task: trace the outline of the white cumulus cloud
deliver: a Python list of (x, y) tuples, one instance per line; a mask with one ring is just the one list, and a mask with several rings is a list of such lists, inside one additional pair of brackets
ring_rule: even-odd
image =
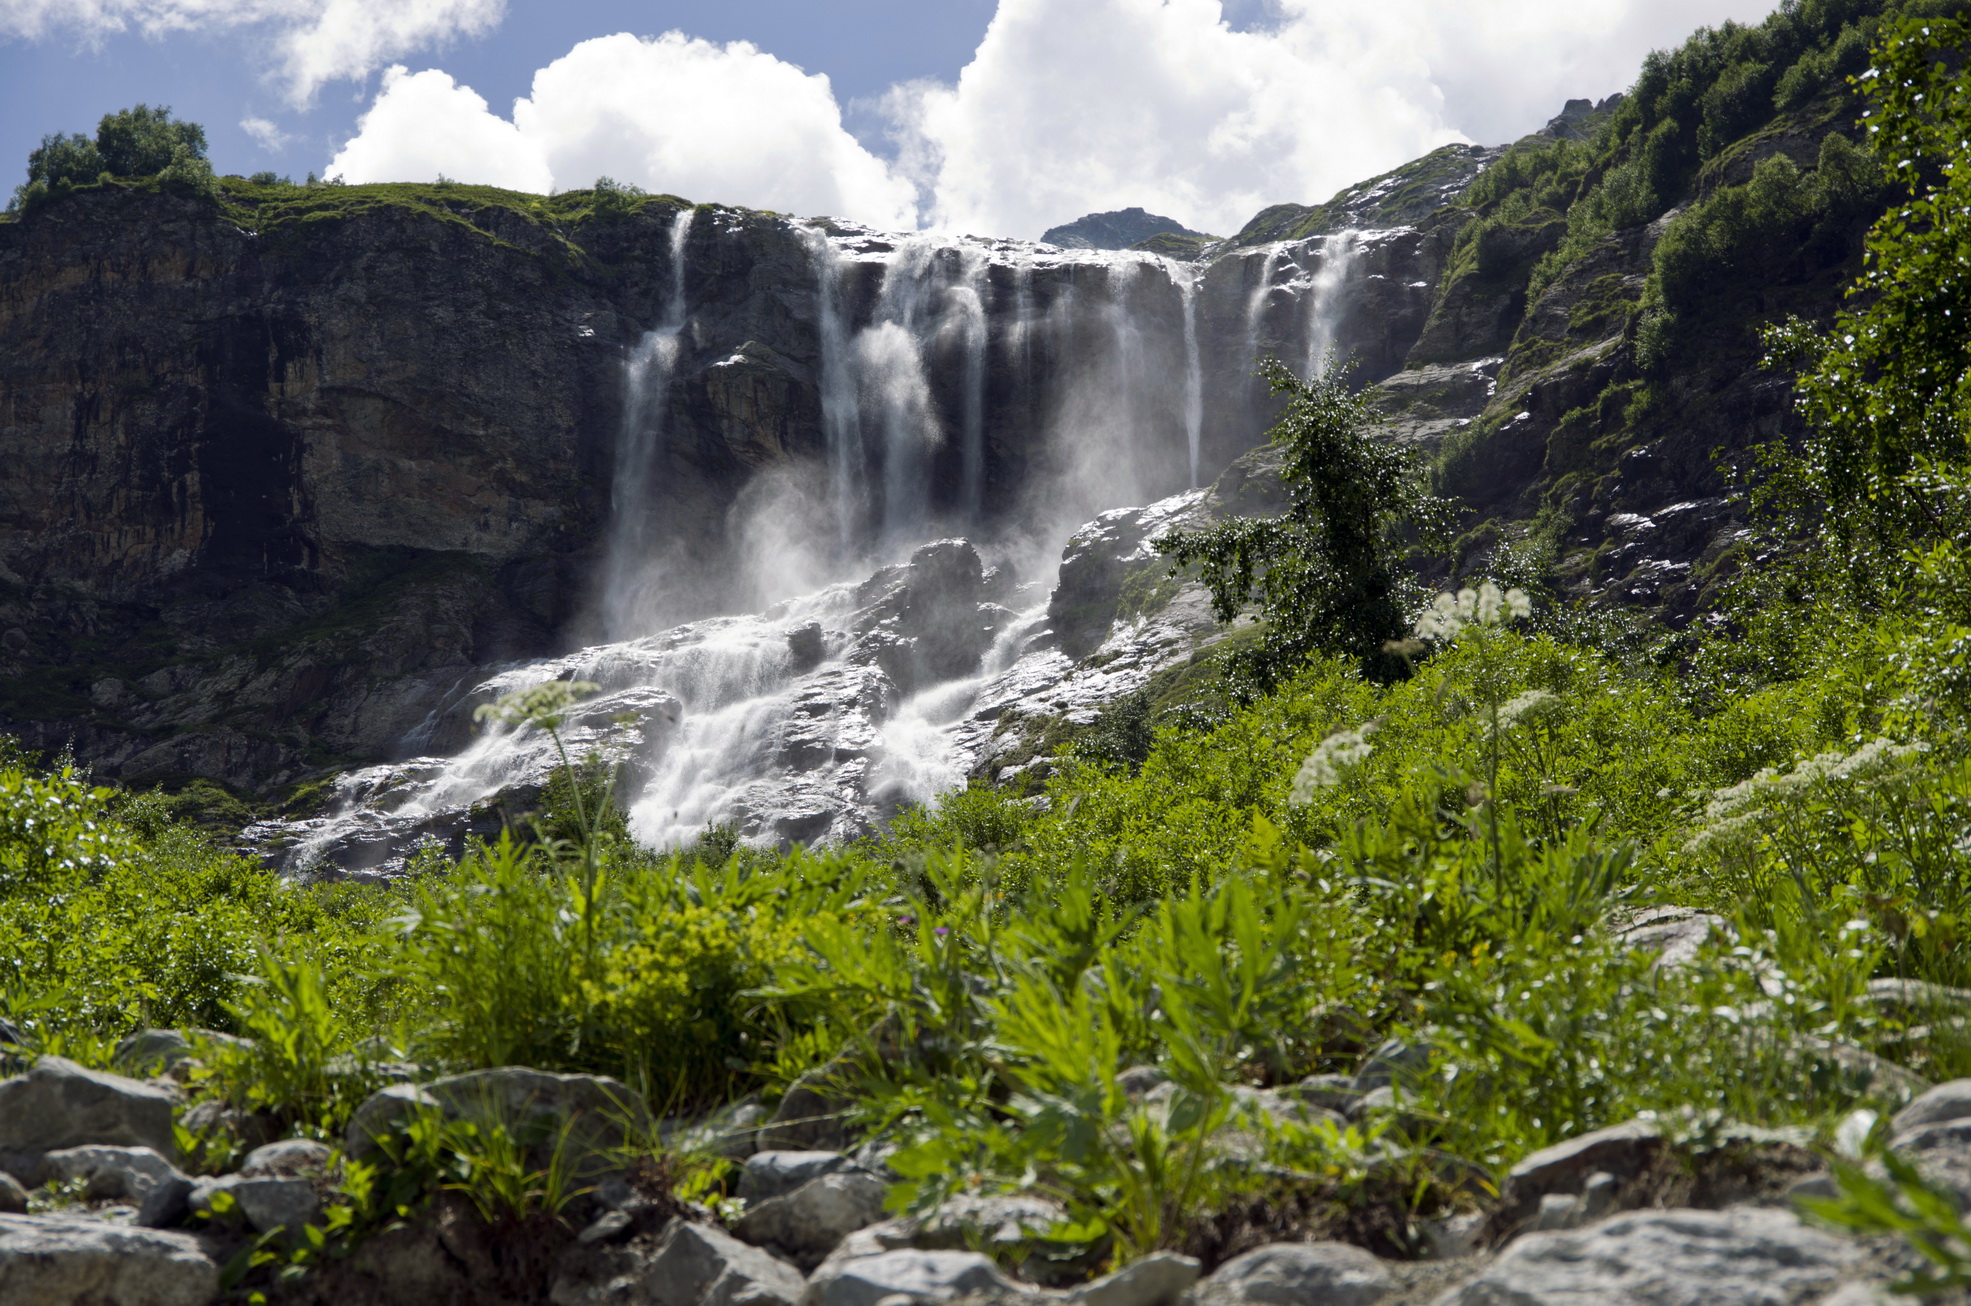
[(496, 27), (504, 14), (504, 0), (5, 0), (0, 3), (0, 36), (34, 40), (69, 31), (91, 41), (133, 29), (153, 38), (177, 32), (252, 29), (263, 32), (272, 45), (276, 70), (292, 103), (304, 105), (324, 83), (342, 78), (361, 78), (391, 60), (459, 36), (480, 36)]
[(826, 76), (809, 74), (743, 41), (722, 45), (669, 33), (651, 40), (620, 34), (584, 42), (534, 75), (530, 95), (515, 102), (510, 121), (492, 112), (483, 99), (442, 72), (393, 69), (358, 131), (327, 167), (351, 182), (429, 179), (436, 174), (540, 191), (588, 186), (600, 175), (687, 197), (815, 215), (829, 214), (887, 227), (916, 226), (914, 187), (849, 135)]
[(898, 147), (894, 160), (876, 156), (846, 132), (829, 83), (745, 42), (718, 45), (673, 32), (651, 40), (623, 34), (583, 42), (536, 74), (531, 92), (504, 120), (441, 72), (393, 73), (355, 136), (328, 167), (352, 180), (535, 178), (529, 188), (585, 186), (602, 174), (691, 198), (858, 219), (882, 227), (930, 226), (1026, 238), (1084, 213), (1136, 205), (1224, 235), (1272, 202), (1312, 202), (1454, 139), (1501, 143), (1539, 126), (1573, 96), (1599, 98), (1629, 85), (1648, 50), (1675, 45), (1700, 25), (1762, 17), (1769, 0), (1274, 0), (1266, 24), (1235, 31), (1217, 0), (1001, 0), (983, 40), (955, 83), (900, 84), (885, 99)]
[(894, 90), (887, 105), (902, 130), (902, 163), (931, 197), (928, 216), (935, 224), (984, 233), (1030, 235), (1087, 212), (1139, 205), (1210, 231), (1229, 234), (1266, 203), (1321, 201), (1350, 184), (1455, 139), (1503, 142), (1541, 125), (1570, 97), (1598, 98), (1629, 85), (1648, 49), (1675, 45), (1701, 24), (1762, 17), (1769, 0), (1276, 0), (1270, 25), (1233, 31), (1216, 0), (1002, 0), (984, 39), (955, 85), (919, 84)]
[(399, 64), (385, 71), (381, 91), (359, 124), (359, 130), (326, 169), (326, 176), (340, 175), (345, 181), (432, 181), (442, 174), (453, 180), (544, 193), (552, 188), (552, 175), (536, 143), (524, 137), (514, 125), (492, 113), (483, 98), (442, 71), (428, 70), (412, 74)]

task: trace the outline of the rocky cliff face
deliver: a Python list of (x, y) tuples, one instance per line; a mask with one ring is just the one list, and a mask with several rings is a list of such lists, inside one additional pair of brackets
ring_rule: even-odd
[(1206, 480), (1257, 438), (1272, 410), (1248, 374), (1262, 349), (1301, 363), (1340, 346), (1366, 380), (1398, 370), (1425, 318), (1446, 245), (1414, 228), (1243, 250), (1201, 266), (1141, 253), (1055, 252), (1012, 242), (936, 242), (657, 199), (609, 214), (469, 187), (229, 188), (222, 204), (105, 184), (0, 225), (0, 608), (0, 727), (129, 779), (203, 777), (263, 787), (402, 749), (444, 693), (489, 665), (586, 640), (604, 620), (612, 521), (634, 515), (643, 546), (684, 556), (668, 620), (761, 599), (743, 556), (757, 549), (762, 485), (792, 486), (822, 570), (959, 527), (975, 537), (1067, 530), (1094, 512)]

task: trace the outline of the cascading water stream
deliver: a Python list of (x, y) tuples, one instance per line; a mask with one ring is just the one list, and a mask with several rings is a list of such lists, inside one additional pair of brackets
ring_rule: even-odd
[(1170, 274), (1180, 293), (1183, 316), (1183, 339), (1185, 355), (1184, 413), (1189, 467), (1189, 489), (1199, 485), (1203, 416), (1203, 390), (1201, 356), (1197, 328), (1197, 274), (1194, 266), (1169, 263)]
[(1319, 261), (1307, 286), (1306, 375), (1311, 378), (1322, 375), (1332, 360), (1340, 333), (1340, 319), (1349, 280), (1360, 253), (1360, 232), (1350, 229), (1326, 237), (1321, 248)]
[(989, 319), (986, 301), (986, 259), (982, 251), (967, 248), (961, 249), (961, 283), (948, 291), (947, 325), (958, 333), (964, 360), (961, 424), (961, 509), (968, 529), (975, 529), (983, 519), (986, 452), (985, 443), (985, 396)]
[(671, 284), (664, 318), (658, 327), (645, 333), (625, 364), (625, 405), (611, 490), (611, 523), (605, 563), (603, 618), (605, 628), (613, 639), (646, 632), (661, 605), (663, 576), (653, 525), (653, 494), (668, 421), (669, 388), (676, 371), (686, 321), (685, 256), (695, 210), (684, 207), (674, 218), (669, 237)]

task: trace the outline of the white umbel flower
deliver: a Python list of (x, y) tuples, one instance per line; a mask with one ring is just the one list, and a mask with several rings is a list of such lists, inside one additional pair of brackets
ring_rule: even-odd
[(1318, 789), (1329, 787), (1339, 783), (1344, 769), (1360, 763), (1372, 752), (1373, 746), (1366, 740), (1373, 727), (1365, 727), (1361, 730), (1343, 730), (1327, 736), (1305, 759), (1295, 777), (1289, 797), (1292, 803), (1303, 805), (1313, 802)]

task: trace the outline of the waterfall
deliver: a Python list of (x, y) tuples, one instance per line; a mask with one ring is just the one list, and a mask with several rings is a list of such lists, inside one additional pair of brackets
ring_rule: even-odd
[(816, 281), (817, 323), (821, 360), (820, 393), (824, 441), (829, 479), (829, 498), (838, 533), (838, 546), (845, 555), (852, 549), (862, 516), (862, 468), (864, 454), (856, 380), (842, 301), (843, 260), (835, 247), (821, 230), (803, 227), (800, 232), (808, 245)]
[(654, 496), (668, 418), (669, 391), (681, 349), (681, 335), (686, 324), (685, 259), (694, 210), (686, 207), (676, 214), (669, 233), (670, 287), (663, 319), (655, 329), (646, 332), (625, 362), (625, 399), (611, 487), (611, 523), (605, 565), (603, 623), (613, 639), (646, 632), (663, 602), (657, 538), (653, 534)]
[(1251, 365), (1259, 358), (1264, 315), (1273, 286), (1272, 281), (1280, 256), (1280, 247), (1276, 243), (1266, 248), (1257, 282), (1249, 293), (1246, 308), (1246, 364)]
[(988, 262), (983, 252), (966, 246), (960, 250), (961, 281), (947, 292), (947, 329), (957, 333), (964, 359), (962, 380), (960, 506), (967, 528), (975, 528), (983, 519), (986, 453), (984, 424), (988, 326), (985, 279)]
[(1169, 267), (1181, 297), (1185, 359), (1184, 412), (1189, 466), (1189, 488), (1195, 488), (1199, 485), (1203, 410), (1202, 372), (1197, 327), (1197, 272), (1194, 266), (1171, 263)]
[(919, 237), (904, 241), (886, 264), (875, 320), (857, 338), (855, 355), (864, 402), (874, 409), (881, 440), (883, 490), (879, 530), (880, 541), (889, 547), (920, 536), (929, 518), (932, 452), (944, 439), (924, 365), (921, 336), (933, 288), (936, 247), (929, 238)]
[(1307, 346), (1305, 376), (1312, 378), (1324, 373), (1336, 344), (1348, 280), (1360, 252), (1359, 232), (1351, 229), (1327, 236), (1322, 244), (1319, 261), (1309, 282), (1307, 294)]
[[(751, 230), (713, 261), (702, 252), (715, 233), (685, 209), (672, 221), (661, 320), (626, 354), (605, 565), (609, 645), (475, 675), (444, 696), (405, 747), (438, 754), (350, 773), (336, 782), (343, 800), (331, 815), (283, 825), (281, 862), (295, 868), (317, 854), (344, 866), (394, 866), (423, 837), (463, 840), (503, 792), (522, 805), (559, 763), (549, 740), (526, 728), (470, 733), (474, 704), (555, 677), (599, 682), (603, 691), (571, 714), (563, 733), (570, 752), (623, 762), (635, 836), (659, 848), (692, 840), (710, 823), (733, 823), (756, 845), (853, 839), (901, 802), (927, 800), (983, 760), (1000, 710), (1091, 715), (1104, 701), (1138, 687), (1189, 635), (1115, 632), (1117, 657), (1081, 665), (1034, 635), (1048, 627), (1048, 571), (1073, 528), (1108, 508), (1170, 496), (1149, 520), (1190, 511), (1216, 472), (1205, 449), (1238, 449), (1264, 426), (1254, 391), (1224, 367), (1244, 347), (1239, 373), (1266, 347), (1316, 367), (1344, 334), (1375, 233), (1348, 233), (1228, 255), (1209, 269), (1128, 251), (1068, 251), (1007, 241), (891, 235), (841, 223), (784, 227), (813, 297), (746, 279), (743, 303), (712, 292), (769, 238)], [(752, 467), (723, 524), (745, 558), (682, 553), (657, 512), (687, 435), (715, 457), (724, 446)], [(693, 405), (671, 402), (684, 370), (726, 356), (764, 359), (727, 391), (693, 388)], [(688, 589), (698, 610), (731, 613), (755, 593), (800, 594), (755, 615), (717, 615), (651, 634)], [(1065, 701), (1055, 690), (1076, 676), (1087, 682)], [(979, 547), (935, 537), (963, 530)], [(754, 583), (777, 568), (778, 589)]]

